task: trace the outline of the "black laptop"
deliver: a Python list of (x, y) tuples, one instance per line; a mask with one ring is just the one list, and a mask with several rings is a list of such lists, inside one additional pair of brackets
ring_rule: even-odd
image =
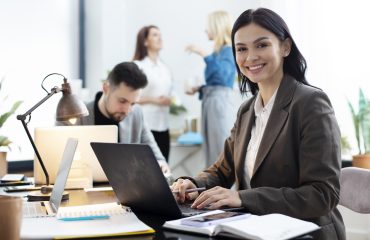
[(142, 212), (153, 213), (159, 215), (164, 215), (173, 218), (177, 218), (199, 214), (208, 210), (202, 210), (192, 209), (189, 204), (185, 205), (178, 205), (172, 193), (150, 146), (142, 144), (103, 143), (92, 142), (91, 145), (103, 170), (105, 173), (118, 199), (122, 205), (128, 206), (135, 212)]

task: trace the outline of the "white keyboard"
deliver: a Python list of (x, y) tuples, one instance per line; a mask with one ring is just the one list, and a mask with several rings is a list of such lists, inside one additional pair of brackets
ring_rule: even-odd
[(43, 217), (48, 216), (47, 212), (45, 207), (41, 205), (43, 203), (39, 202), (24, 202), (23, 205), (23, 217), (27, 218), (36, 217)]

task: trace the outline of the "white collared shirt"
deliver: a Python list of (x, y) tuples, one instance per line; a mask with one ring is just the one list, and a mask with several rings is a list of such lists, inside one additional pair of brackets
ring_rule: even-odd
[(251, 138), (248, 145), (246, 155), (246, 159), (244, 169), (249, 175), (245, 175), (245, 179), (249, 177), (248, 181), (252, 177), (255, 164), (256, 158), (259, 148), (265, 129), (267, 123), (276, 98), (277, 88), (274, 93), (266, 105), (263, 108), (262, 99), (260, 93), (258, 93), (255, 103), (254, 107), (255, 115), (255, 122), (252, 127), (251, 134)]
[[(171, 73), (168, 67), (158, 58), (157, 62), (153, 62), (149, 57), (145, 57), (142, 61), (134, 61), (145, 74), (147, 76), (148, 84), (142, 91), (142, 96), (151, 97), (157, 97), (162, 96), (171, 97), (173, 88), (172, 83), (172, 78)], [(164, 131), (169, 129), (169, 106), (161, 106), (154, 104), (141, 104), (144, 115), (145, 121), (148, 126), (150, 130), (159, 131)]]

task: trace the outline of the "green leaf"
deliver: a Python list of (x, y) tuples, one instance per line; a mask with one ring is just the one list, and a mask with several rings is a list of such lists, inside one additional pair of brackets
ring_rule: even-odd
[(5, 113), (0, 116), (0, 128), (1, 128), (8, 118), (13, 114), (14, 114), (18, 107), (21, 105), (22, 101), (18, 101), (14, 103), (10, 111), (9, 111)]
[(0, 146), (4, 146), (8, 147), (10, 143), (11, 145), (12, 142), (7, 138), (9, 137), (1, 136), (0, 137)]
[(170, 107), (170, 114), (177, 115), (178, 115), (183, 112), (187, 112), (187, 109), (182, 105), (171, 104)]
[(361, 125), (362, 134), (364, 147), (365, 153), (370, 153), (370, 103), (367, 103), (366, 107), (363, 112), (362, 118)]
[(361, 154), (360, 136), (360, 118), (358, 114), (356, 114), (354, 109), (351, 103), (347, 100), (350, 110), (352, 117), (352, 119), (354, 124), (355, 132), (359, 154)]

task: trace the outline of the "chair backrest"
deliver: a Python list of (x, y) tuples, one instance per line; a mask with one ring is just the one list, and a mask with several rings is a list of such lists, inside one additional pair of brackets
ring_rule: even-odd
[(341, 189), (340, 194), (340, 200), (339, 204), (348, 208), (356, 212), (365, 214), (370, 213), (370, 170), (361, 168), (352, 167), (348, 167), (341, 170), (340, 185)]

